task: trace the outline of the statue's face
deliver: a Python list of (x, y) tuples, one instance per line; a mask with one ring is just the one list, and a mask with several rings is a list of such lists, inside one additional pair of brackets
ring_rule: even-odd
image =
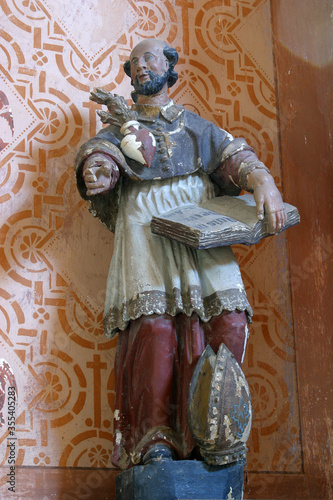
[(146, 40), (139, 43), (133, 50), (130, 57), (131, 71), (131, 78), (135, 89), (138, 94), (149, 95), (155, 94), (161, 90), (167, 82), (168, 78), (169, 63), (163, 52), (164, 44), (153, 40)]

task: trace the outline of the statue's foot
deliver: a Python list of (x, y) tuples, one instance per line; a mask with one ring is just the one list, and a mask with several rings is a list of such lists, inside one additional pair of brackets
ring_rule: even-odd
[(164, 444), (160, 443), (160, 444), (153, 445), (144, 456), (143, 459), (143, 464), (145, 465), (153, 461), (172, 460), (176, 457), (173, 450), (168, 446)]

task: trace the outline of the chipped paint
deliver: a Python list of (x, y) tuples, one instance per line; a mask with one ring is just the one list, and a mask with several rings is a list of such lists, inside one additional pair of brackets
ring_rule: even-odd
[(224, 424), (225, 432), (225, 437), (226, 441), (228, 441), (232, 444), (233, 444), (238, 441), (239, 441), (233, 434), (231, 430), (231, 421), (229, 416), (228, 415), (224, 415), (223, 424)]
[(241, 365), (242, 365), (244, 360), (247, 344), (249, 337), (249, 329), (247, 325), (245, 327), (245, 338), (243, 351), (241, 361)]
[(116, 445), (120, 445), (122, 440), (122, 434), (121, 432), (117, 430), (116, 433)]
[(235, 381), (236, 385), (236, 393), (237, 397), (241, 398), (241, 390), (244, 385), (244, 380), (242, 376), (238, 377), (238, 376), (233, 366), (230, 366), (230, 371), (232, 371), (233, 377)]
[(227, 499), (228, 500), (235, 500), (232, 494), (233, 490), (232, 492), (232, 488), (231, 486), (228, 494)]
[(229, 180), (233, 183), (232, 184), (238, 188), (240, 187), (234, 182), (234, 181), (231, 175), (228, 175)]

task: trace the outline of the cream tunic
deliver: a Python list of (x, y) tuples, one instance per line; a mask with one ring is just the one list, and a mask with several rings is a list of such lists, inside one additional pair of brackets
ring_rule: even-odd
[(174, 241), (151, 233), (150, 226), (151, 217), (189, 203), (200, 204), (214, 196), (214, 187), (208, 175), (201, 172), (194, 174), (160, 180), (137, 182), (124, 179), (121, 190), (114, 245), (114, 250), (109, 273), (105, 306), (104, 326), (106, 335), (111, 337), (119, 330), (124, 330), (130, 320), (146, 315), (167, 313), (174, 316), (181, 311), (189, 316), (195, 311), (203, 321), (208, 321), (212, 316), (220, 314), (224, 310), (246, 310), (249, 317), (253, 314), (247, 299), (238, 264), (230, 247), (223, 247), (201, 250), (196, 250)]

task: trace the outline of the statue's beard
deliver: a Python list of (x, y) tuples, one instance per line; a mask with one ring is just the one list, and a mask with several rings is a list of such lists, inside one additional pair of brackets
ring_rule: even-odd
[(137, 94), (149, 96), (154, 95), (161, 91), (167, 82), (169, 78), (169, 70), (161, 76), (156, 75), (153, 71), (148, 71), (149, 77), (150, 75), (150, 80), (146, 81), (147, 82), (140, 83), (137, 75), (134, 81), (133, 86)]

